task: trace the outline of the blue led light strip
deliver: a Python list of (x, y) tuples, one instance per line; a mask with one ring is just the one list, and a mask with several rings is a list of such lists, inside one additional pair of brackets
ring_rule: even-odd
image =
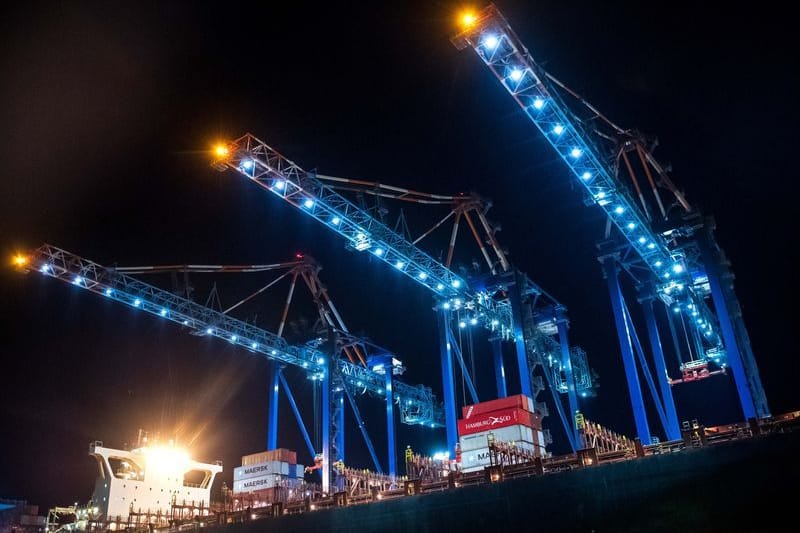
[(368, 253), (409, 277), (442, 299), (459, 298), (473, 303), (480, 311), (476, 314), (483, 326), (493, 331), (501, 326), (510, 331), (510, 313), (505, 305), (497, 303), (487, 296), (471, 289), (465, 280), (397, 233), (354, 204), (251, 134), (246, 134), (228, 145), (228, 155), (214, 162), (214, 167), (231, 169), (251, 180), (343, 237), (354, 250)]
[[(470, 46), (483, 61), (559, 155), (589, 195), (593, 203), (602, 209), (659, 282), (659, 290), (669, 287), (670, 299), (702, 309), (701, 300), (685, 288), (691, 287), (692, 282), (683, 254), (669, 249), (663, 236), (652, 230), (647, 219), (623, 184), (618, 180), (608, 161), (578, 119), (571, 113), (555, 91), (550, 89), (548, 80), (503, 16), (493, 4), (486, 7), (470, 26), (451, 40), (459, 50)], [(704, 335), (705, 340), (719, 343), (716, 326), (711, 332), (697, 323)], [(712, 314), (703, 315), (702, 324), (715, 323)], [(684, 292), (679, 298), (677, 292)]]
[[(324, 379), (325, 353), (309, 347), (290, 345), (281, 337), (245, 322), (173, 294), (53, 246), (45, 245), (31, 252), (28, 258), (31, 268), (46, 276), (55, 278), (114, 301), (183, 326), (200, 335), (217, 338), (266, 358), (302, 368), (314, 379)], [(444, 415), (442, 405), (437, 403), (430, 389), (421, 385), (414, 386), (394, 381), (395, 394), (409, 405), (415, 416), (400, 419), (405, 423), (438, 427), (443, 426)], [(368, 393), (373, 396), (383, 396), (385, 389), (385, 376), (338, 357), (339, 373), (347, 387), (357, 393)]]

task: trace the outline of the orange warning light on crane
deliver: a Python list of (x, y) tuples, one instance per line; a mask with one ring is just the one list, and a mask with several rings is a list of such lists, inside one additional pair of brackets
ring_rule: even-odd
[(220, 158), (226, 158), (230, 153), (229, 148), (224, 144), (219, 143), (214, 146), (213, 151), (216, 157)]
[(463, 27), (470, 27), (477, 21), (477, 17), (473, 11), (468, 11), (463, 13), (460, 17), (460, 21)]

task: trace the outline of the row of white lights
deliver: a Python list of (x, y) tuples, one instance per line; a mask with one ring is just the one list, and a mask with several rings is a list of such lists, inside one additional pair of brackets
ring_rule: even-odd
[[(356, 242), (354, 246), (357, 250), (362, 251), (370, 248), (371, 244), (367, 235), (363, 232), (358, 232), (355, 237)], [(302, 206), (309, 210), (313, 209), (315, 202), (312, 198), (307, 198), (302, 202)], [(273, 185), (274, 188), (280, 191), (284, 190), (286, 186), (285, 180), (276, 180)], [(396, 269), (403, 271), (407, 266), (405, 262), (401, 260), (397, 260), (393, 265)], [(330, 224), (334, 226), (339, 226), (342, 221), (339, 216), (335, 215), (330, 219)], [(424, 281), (428, 278), (428, 273), (424, 271), (419, 271), (416, 276), (419, 280)], [(378, 247), (373, 250), (374, 255), (381, 257), (387, 252), (382, 248)], [(451, 286), (456, 289), (461, 288), (461, 280), (455, 279), (451, 281)], [(444, 283), (438, 283), (435, 287), (436, 291), (441, 291), (445, 289)], [(246, 162), (250, 161), (252, 169), (252, 160), (247, 160), (242, 163), (243, 168)]]
[[(84, 285), (85, 279), (81, 276), (75, 276), (72, 283), (76, 285)], [(39, 269), (43, 273), (49, 273), (54, 270), (50, 265), (45, 264)], [(142, 307), (143, 301), (141, 298), (135, 298), (132, 303), (133, 307), (138, 308)], [(237, 343), (241, 340), (235, 333), (227, 339), (233, 343)], [(167, 317), (170, 311), (166, 308), (161, 308), (158, 314), (163, 317)], [(113, 295), (114, 291), (112, 288), (107, 288), (102, 292), (105, 296), (109, 297)], [(215, 335), (215, 329), (209, 326), (206, 330), (206, 334), (211, 335)], [(253, 342), (248, 346), (255, 351), (259, 346), (258, 342)], [(325, 358), (319, 357), (316, 362), (322, 366), (325, 362)], [(184, 319), (181, 324), (188, 326), (190, 321)], [(277, 355), (278, 351), (273, 349), (270, 355)], [(308, 364), (305, 361), (303, 366), (307, 368)], [(241, 344), (247, 344), (243, 340)]]
[[(502, 39), (493, 34), (489, 34), (482, 39), (482, 45), (488, 50), (495, 50)], [(515, 67), (510, 70), (508, 77), (515, 82), (521, 81), (527, 69)], [(655, 242), (647, 240), (643, 235), (634, 240), (649, 250), (654, 250), (657, 246)], [(569, 155), (574, 159), (580, 159), (584, 153), (581, 148), (575, 146), (569, 150)], [(606, 194), (603, 190), (594, 195), (601, 207), (611, 202), (606, 199)], [(537, 110), (543, 109), (547, 103), (540, 97), (536, 97), (531, 105)], [(563, 124), (557, 123), (552, 130), (553, 135), (560, 136), (567, 130)], [(677, 262), (671, 265), (671, 269), (674, 274), (681, 274), (685, 268)], [(627, 211), (623, 205), (616, 205), (611, 211), (617, 215), (622, 215)], [(636, 230), (637, 225), (634, 221), (620, 224), (630, 231)], [(588, 181), (594, 176), (590, 171), (584, 171), (580, 176), (582, 180)], [(654, 268), (659, 268), (663, 267), (663, 261), (658, 260), (653, 263)], [(662, 274), (663, 278), (668, 279), (672, 276), (668, 268)]]

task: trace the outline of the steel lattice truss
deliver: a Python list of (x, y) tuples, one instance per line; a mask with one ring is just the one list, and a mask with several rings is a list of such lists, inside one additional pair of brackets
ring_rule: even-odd
[[(149, 284), (56, 247), (46, 244), (30, 253), (26, 260), (28, 265), (43, 275), (61, 280), (109, 299), (178, 324), (199, 335), (214, 337), (271, 360), (301, 368), (313, 378), (325, 380), (326, 354), (312, 346), (289, 345), (286, 340), (272, 333)], [(442, 408), (429, 388), (419, 385), (413, 386), (394, 379), (393, 384), (395, 401), (401, 406), (401, 422), (408, 424), (438, 427), (443, 425), (444, 416)], [(337, 357), (336, 364), (343, 383), (355, 394), (368, 394), (378, 397), (385, 395), (385, 376), (360, 365)]]
[(344, 238), (353, 250), (369, 253), (409, 277), (442, 299), (449, 299), (477, 308), (476, 317), (482, 326), (506, 336), (512, 331), (510, 310), (506, 304), (494, 301), (488, 293), (470, 288), (465, 280), (358, 206), (251, 134), (247, 134), (229, 144), (226, 155), (215, 161), (215, 167), (221, 170), (232, 169), (304, 212)]
[[(647, 213), (635, 201), (627, 186), (619, 179), (616, 154), (610, 153), (599, 144), (600, 138), (586, 128), (580, 119), (574, 115), (564, 103), (555, 89), (556, 83), (534, 60), (503, 16), (493, 4), (482, 11), (466, 29), (452, 39), (457, 49), (472, 48), (500, 82), (563, 160), (587, 193), (589, 202), (601, 208), (626, 241), (626, 249), (635, 254), (639, 267), (648, 270), (656, 281), (658, 293), (669, 304), (678, 304), (679, 309), (699, 310), (704, 313), (692, 320), (693, 326), (699, 329), (704, 340), (714, 347), (721, 344), (717, 321), (712, 313), (703, 311), (702, 297), (693, 291), (694, 281), (682, 251), (669, 245), (670, 238), (653, 230)], [(653, 159), (647, 162), (656, 165)]]

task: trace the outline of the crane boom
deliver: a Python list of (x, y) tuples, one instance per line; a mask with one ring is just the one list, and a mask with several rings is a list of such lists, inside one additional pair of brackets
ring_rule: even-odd
[[(709, 358), (723, 368), (729, 363), (732, 368), (745, 418), (769, 416), (769, 410), (738, 302), (732, 287), (732, 274), (713, 236), (713, 220), (702, 216), (686, 199), (651, 153), (657, 143), (648, 144), (639, 132), (620, 128), (584, 99), (548, 73), (534, 59), (496, 6), (490, 4), (478, 14), (470, 13), (462, 18), (462, 30), (451, 39), (457, 49), (472, 48), (559, 155), (587, 195), (587, 203), (599, 206), (626, 243), (621, 247), (612, 241), (601, 244), (601, 262), (608, 263), (607, 279), (617, 276), (616, 263), (620, 264), (647, 294), (661, 299), (692, 334), (698, 359), (704, 361)], [(572, 111), (559, 96), (559, 89), (576, 99), (592, 113), (592, 129)], [(638, 158), (658, 209), (649, 209), (634, 169)], [(626, 332), (622, 314), (614, 311), (624, 360), (632, 358), (630, 346), (624, 348)], [(670, 191), (681, 213), (676, 217), (670, 217), (657, 187)], [(620, 160), (629, 175), (636, 192), (632, 193), (621, 179)], [(638, 381), (634, 371), (627, 376), (633, 398)], [(640, 399), (633, 399), (635, 412), (643, 419), (644, 407)], [(645, 424), (636, 423), (641, 438), (649, 439)], [(669, 405), (673, 403), (666, 384), (662, 394)], [(623, 294), (609, 281), (613, 299)], [(609, 135), (595, 126), (605, 123), (612, 131)], [(654, 352), (664, 358), (656, 335)], [(713, 311), (704, 302), (709, 296), (713, 301)], [(614, 144), (612, 151), (604, 148), (609, 140)], [(644, 271), (646, 279), (638, 277)]]
[[(24, 263), (28, 269), (59, 280), (135, 309), (157, 316), (182, 326), (197, 334), (218, 338), (264, 358), (303, 369), (313, 379), (325, 379), (325, 361), (329, 355), (313, 347), (291, 345), (284, 339), (270, 332), (123, 274), (113, 268), (104, 266), (46, 243), (28, 254)], [(393, 380), (395, 401), (400, 402), (411, 416), (400, 417), (403, 423), (439, 427), (443, 425), (444, 413), (430, 389), (421, 385), (414, 386)], [(336, 366), (343, 383), (355, 392), (381, 396), (385, 394), (386, 380), (385, 375), (337, 357)]]
[(248, 133), (217, 151), (213, 166), (220, 170), (234, 170), (313, 218), (344, 238), (352, 249), (362, 252), (369, 251), (373, 256), (406, 275), (438, 297), (444, 299), (459, 299), (483, 311), (479, 314), (481, 325), (505, 336), (511, 336), (511, 312), (507, 305), (493, 301), (489, 294), (470, 287), (464, 279), (411, 242), (338, 193), (315, 176), (300, 167), (254, 136)]
[[(627, 246), (639, 259), (635, 268), (651, 272), (659, 296), (666, 302), (689, 312), (691, 326), (702, 333), (701, 338), (712, 346), (720, 346), (719, 325), (715, 317), (705, 305), (693, 282), (688, 262), (683, 251), (675, 246), (670, 231), (665, 235), (654, 230), (648, 215), (618, 176), (613, 154), (606, 154), (599, 143), (600, 138), (593, 134), (560, 98), (554, 80), (534, 59), (496, 6), (492, 4), (474, 16), (452, 40), (457, 49), (472, 48), (559, 155), (588, 196), (588, 202), (600, 207), (625, 240)], [(595, 109), (595, 115), (602, 117)]]

